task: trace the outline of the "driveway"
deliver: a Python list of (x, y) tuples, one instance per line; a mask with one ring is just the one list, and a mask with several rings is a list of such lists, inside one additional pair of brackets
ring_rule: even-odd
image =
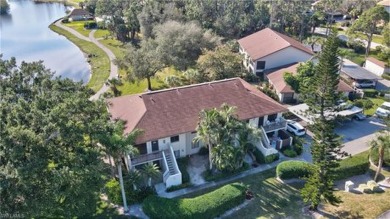
[(349, 154), (353, 155), (365, 151), (370, 148), (369, 143), (373, 139), (377, 138), (377, 132), (385, 127), (382, 120), (375, 117), (370, 117), (365, 120), (361, 121), (355, 121), (355, 120), (344, 123), (344, 125), (336, 128), (335, 131), (338, 135), (342, 136), (344, 145), (342, 149)]

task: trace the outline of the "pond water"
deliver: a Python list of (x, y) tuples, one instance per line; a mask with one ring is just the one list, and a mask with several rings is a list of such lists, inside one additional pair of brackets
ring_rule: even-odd
[(76, 81), (88, 82), (90, 75), (90, 68), (83, 54), (79, 48), (64, 37), (50, 30), (48, 26), (54, 21), (64, 16), (68, 8), (62, 4), (58, 3), (36, 3), (31, 0), (8, 0), (10, 7), (10, 14), (0, 16), (0, 51), (3, 55), (3, 59), (8, 59), (11, 57), (15, 57), (18, 63), (25, 61), (29, 62), (43, 60), (45, 66), (55, 72), (56, 76), (66, 77)]

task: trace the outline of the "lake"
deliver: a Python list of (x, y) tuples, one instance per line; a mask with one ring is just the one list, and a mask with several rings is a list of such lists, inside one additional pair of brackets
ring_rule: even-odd
[(29, 62), (43, 60), (45, 66), (55, 72), (56, 76), (66, 77), (76, 81), (88, 82), (90, 75), (90, 68), (83, 54), (79, 48), (64, 37), (50, 30), (48, 26), (54, 21), (66, 15), (67, 7), (59, 3), (35, 3), (30, 0), (9, 0), (10, 10), (9, 15), (0, 15), (0, 51), (3, 55), (3, 59), (8, 59), (11, 57), (15, 57), (18, 63), (25, 61)]

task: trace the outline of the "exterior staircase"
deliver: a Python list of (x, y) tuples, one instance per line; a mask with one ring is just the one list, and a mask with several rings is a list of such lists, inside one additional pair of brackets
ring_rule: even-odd
[(172, 156), (170, 152), (166, 152), (168, 153), (165, 153), (165, 156), (167, 163), (170, 175), (172, 175), (176, 174), (176, 172), (174, 168), (174, 165), (172, 159), (174, 159), (176, 158), (172, 158)]

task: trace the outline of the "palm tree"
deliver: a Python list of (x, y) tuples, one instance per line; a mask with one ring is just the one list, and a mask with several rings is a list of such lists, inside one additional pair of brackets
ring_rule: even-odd
[(370, 144), (372, 149), (378, 149), (379, 159), (378, 163), (378, 167), (374, 178), (374, 181), (377, 181), (377, 179), (381, 171), (383, 163), (385, 150), (390, 150), (390, 136), (389, 132), (386, 131), (386, 133), (379, 135), (377, 139), (372, 141), (371, 142)]
[(176, 87), (181, 85), (182, 83), (181, 79), (179, 79), (181, 78), (175, 75), (169, 75), (171, 76), (167, 76), (165, 79), (165, 83), (170, 87)]
[(218, 111), (214, 108), (215, 109), (207, 110), (203, 110), (200, 112), (200, 116), (197, 128), (196, 127), (197, 135), (192, 141), (197, 142), (202, 141), (209, 150), (209, 168), (211, 171), (213, 167), (212, 156), (212, 150), (214, 145), (216, 145), (218, 136), (218, 132), (219, 132), (217, 123)]
[(147, 184), (150, 188), (152, 185), (152, 178), (157, 178), (160, 172), (158, 166), (155, 164), (149, 163), (145, 165), (144, 164), (142, 171), (144, 175), (148, 178), (148, 184)]
[(137, 148), (133, 147), (136, 137), (142, 132), (137, 129), (126, 135), (123, 135), (123, 123), (117, 123), (113, 132), (105, 136), (100, 136), (99, 140), (101, 144), (107, 148), (107, 152), (114, 158), (115, 164), (117, 166), (122, 196), (124, 208), (125, 211), (128, 211), (127, 203), (124, 186), (123, 180), (122, 167), (122, 158), (126, 158), (128, 154), (133, 155), (136, 153), (136, 149)]

